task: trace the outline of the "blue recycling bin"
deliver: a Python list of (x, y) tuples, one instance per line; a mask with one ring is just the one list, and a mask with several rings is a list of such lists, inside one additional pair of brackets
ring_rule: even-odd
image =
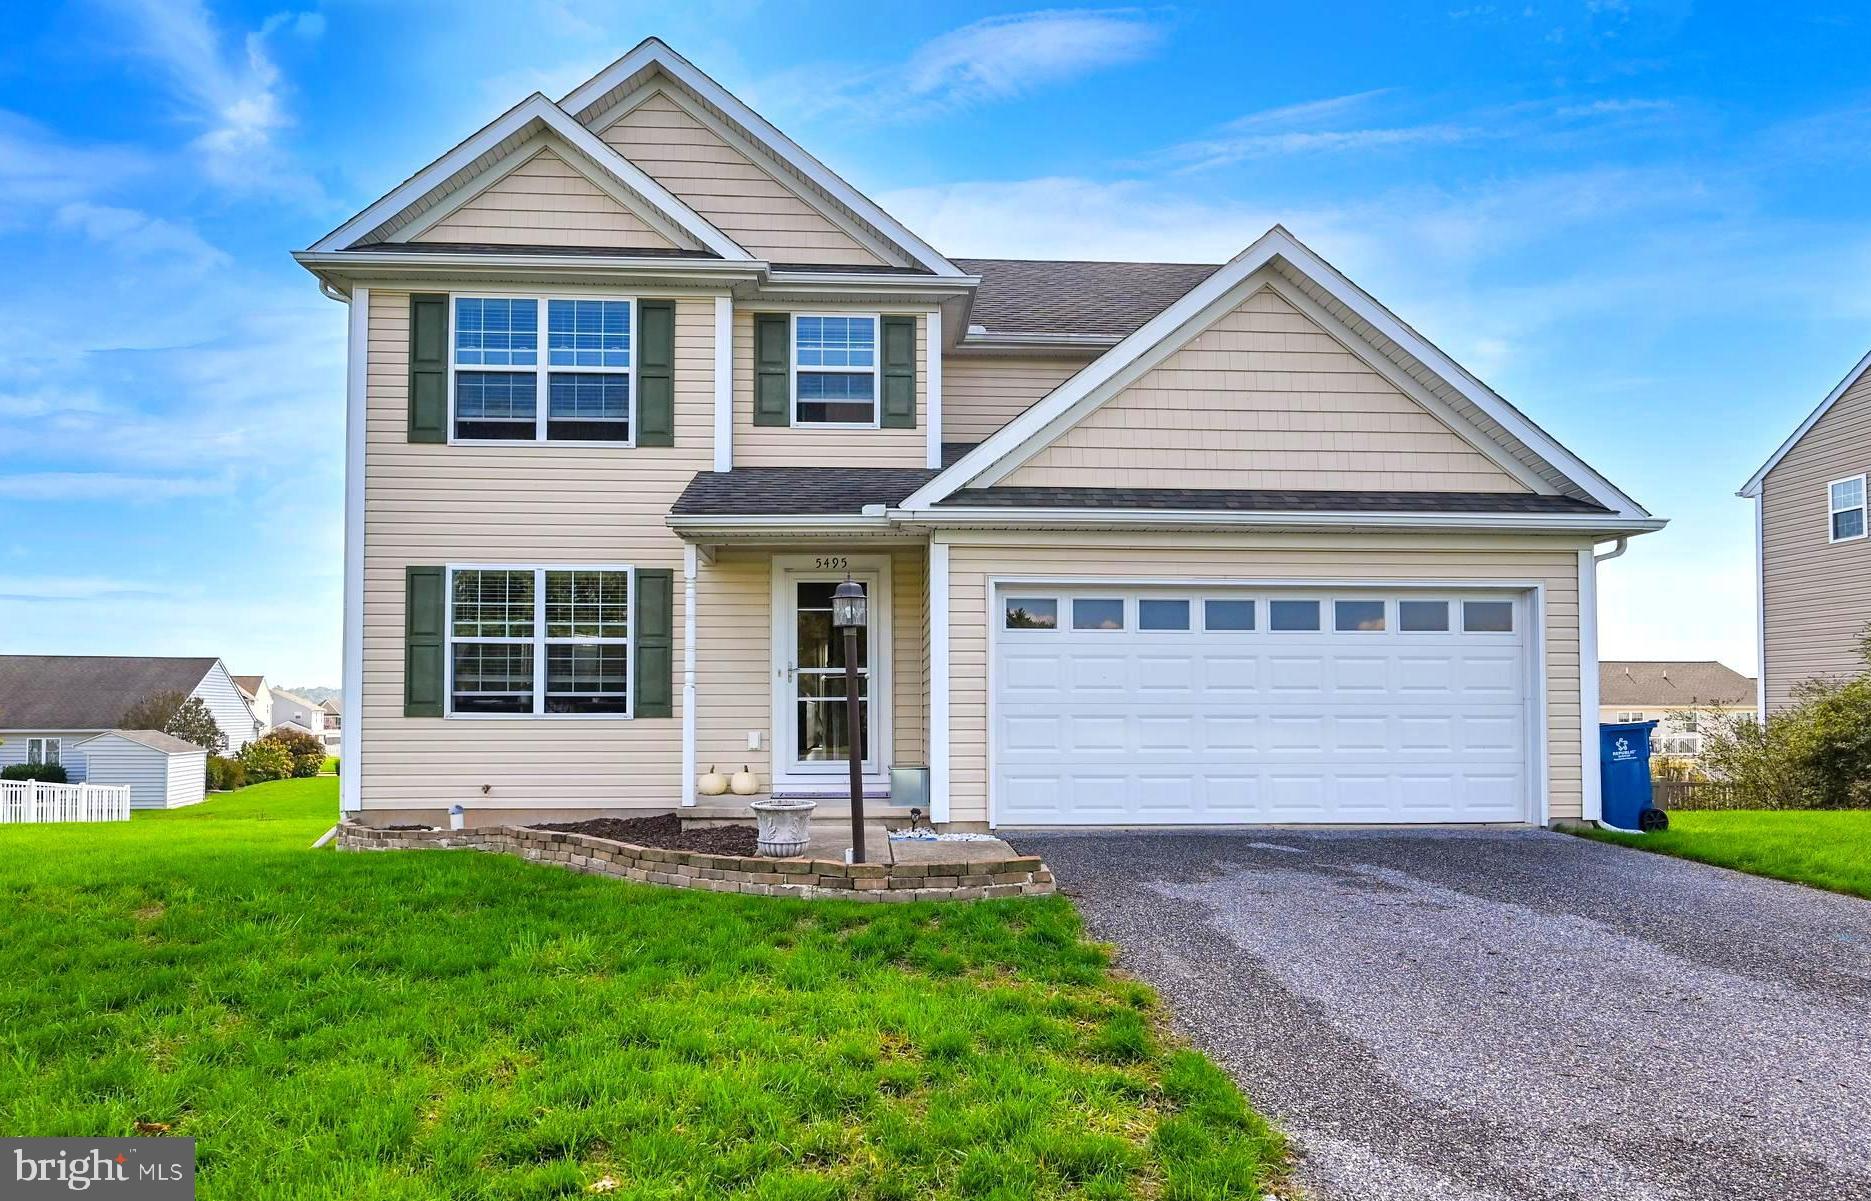
[(1654, 806), (1650, 764), (1651, 735), (1658, 723), (1654, 720), (1640, 722), (1600, 723), (1600, 764), (1603, 820), (1612, 826), (1631, 831), (1662, 828), (1666, 821)]

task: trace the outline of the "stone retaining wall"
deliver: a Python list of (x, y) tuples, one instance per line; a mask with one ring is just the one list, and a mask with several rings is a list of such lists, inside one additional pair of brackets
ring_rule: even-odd
[(337, 847), (349, 851), (440, 849), (470, 849), (507, 854), (576, 871), (674, 887), (756, 895), (885, 902), (928, 900), (968, 900), (1051, 894), (1055, 888), (1052, 873), (1036, 855), (975, 862), (895, 864), (846, 864), (839, 861), (731, 856), (644, 847), (587, 835), (509, 825), (453, 830), (385, 830), (347, 821), (340, 826)]

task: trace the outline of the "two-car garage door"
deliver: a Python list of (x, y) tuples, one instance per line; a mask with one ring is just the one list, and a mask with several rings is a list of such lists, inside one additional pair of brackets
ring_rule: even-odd
[(992, 731), (993, 808), (997, 825), (1516, 822), (1531, 820), (1533, 671), (1529, 662), (1527, 596), (1505, 591), (1002, 586), (993, 600)]

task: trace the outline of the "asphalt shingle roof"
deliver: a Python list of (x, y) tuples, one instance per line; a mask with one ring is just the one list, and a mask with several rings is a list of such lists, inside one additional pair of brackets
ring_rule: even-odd
[(1082, 508), (1302, 512), (1549, 513), (1608, 513), (1608, 509), (1568, 497), (1512, 493), (1304, 491), (1276, 490), (1002, 486), (959, 490), (939, 503), (944, 506), (1026, 508)]
[[(97, 737), (101, 738), (115, 735), (167, 754), (203, 753), (204, 748), (161, 731), (147, 730), (113, 730)], [(87, 744), (98, 740), (89, 738)]]
[(56, 656), (0, 655), (0, 729), (25, 730), (115, 729), (128, 707), (156, 693), (169, 691), (192, 692), (217, 661), (212, 657)]
[(1600, 705), (1632, 707), (1630, 708), (1747, 704), (1756, 700), (1756, 681), (1716, 661), (1606, 661), (1600, 663)]
[(1127, 336), (1220, 268), (1207, 264), (1151, 263), (960, 258), (951, 260), (965, 272), (981, 276), (969, 320), (993, 333), (1048, 333)]
[(858, 515), (866, 504), (897, 504), (938, 473), (928, 469), (816, 467), (785, 467), (781, 468), (739, 468), (726, 472), (699, 472), (670, 509), (674, 516), (847, 515)]

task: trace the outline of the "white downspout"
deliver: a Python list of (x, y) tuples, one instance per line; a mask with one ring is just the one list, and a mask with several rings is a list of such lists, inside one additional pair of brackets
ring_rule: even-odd
[(682, 696), (682, 782), (680, 794), (680, 805), (693, 806), (696, 802), (697, 717), (696, 712), (696, 625), (695, 602), (698, 552), (694, 543), (685, 541), (683, 565), (683, 673)]
[[(1598, 710), (1599, 678), (1596, 639), (1596, 565), (1621, 556), (1628, 550), (1629, 537), (1619, 536), (1612, 551), (1593, 555), (1590, 568), (1592, 601), (1592, 644), (1589, 668), (1592, 683), (1592, 713)], [(1602, 783), (1598, 778), (1598, 742), (1596, 724), (1594, 720), (1590, 740), (1592, 778), (1587, 785), (1587, 794), (1592, 802), (1590, 809), (1594, 810), (1586, 820), (1598, 828), (1623, 833), (1642, 833), (1611, 825), (1602, 819)], [(1587, 668), (1582, 654), (1581, 672), (1583, 676)], [(1585, 605), (1581, 595), (1581, 611)]]

